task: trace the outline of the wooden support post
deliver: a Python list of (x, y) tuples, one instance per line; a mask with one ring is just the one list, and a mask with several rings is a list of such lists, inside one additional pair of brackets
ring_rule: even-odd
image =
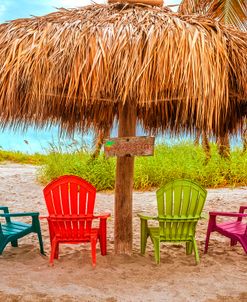
[[(134, 164), (134, 157), (124, 156), (126, 157), (117, 157), (116, 175), (115, 194), (115, 232), (114, 236), (115, 254), (132, 254), (132, 198), (133, 186)], [(136, 108), (130, 105), (131, 104), (126, 104), (119, 112), (119, 122), (118, 137), (135, 136), (136, 132)]]

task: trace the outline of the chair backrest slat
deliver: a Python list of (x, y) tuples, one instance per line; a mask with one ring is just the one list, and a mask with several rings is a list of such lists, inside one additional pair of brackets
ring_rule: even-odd
[(72, 182), (68, 183), (70, 184), (69, 189), (70, 187), (69, 193), (71, 194), (69, 194), (71, 214), (79, 214), (79, 209), (78, 205), (79, 199), (79, 187), (78, 183)]
[(80, 215), (84, 215), (86, 212), (87, 195), (87, 190), (83, 187), (80, 187), (79, 205), (79, 213)]
[(191, 199), (191, 193), (192, 195), (191, 188), (190, 186), (183, 185), (182, 190), (182, 196), (183, 194), (182, 201), (180, 207), (181, 209), (179, 214), (181, 215), (179, 216), (187, 216), (189, 211), (189, 207)]
[(70, 210), (69, 195), (69, 185), (66, 181), (65, 183), (61, 183), (60, 186), (61, 194), (62, 198), (62, 202), (63, 214), (66, 215), (70, 214)]
[(53, 196), (52, 191), (48, 191), (50, 192), (47, 192), (46, 197), (46, 201), (47, 209), (50, 215), (55, 214), (54, 206), (53, 201)]
[[(180, 187), (176, 187), (174, 188), (173, 199), (172, 203), (173, 205), (173, 210), (172, 215), (179, 215), (182, 202), (183, 195), (181, 191), (182, 191), (182, 188)], [(180, 202), (177, 202), (178, 201)]]
[(56, 186), (58, 187), (54, 187), (52, 191), (53, 200), (54, 210), (54, 214), (57, 215), (61, 215), (63, 214), (62, 207), (62, 201), (60, 191), (60, 186)]

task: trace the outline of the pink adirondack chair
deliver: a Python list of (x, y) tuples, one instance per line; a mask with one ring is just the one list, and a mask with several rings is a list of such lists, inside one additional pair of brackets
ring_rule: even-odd
[[(76, 244), (84, 242), (91, 242), (92, 265), (96, 266), (96, 245), (98, 238), (100, 243), (101, 253), (102, 255), (106, 255), (107, 251), (106, 238), (106, 224), (107, 218), (111, 215), (109, 213), (98, 215), (94, 215), (94, 208), (96, 193), (96, 189), (89, 183), (80, 177), (71, 175), (65, 175), (54, 180), (45, 187), (43, 191), (49, 215), (47, 218), (49, 226), (51, 247), (50, 264), (53, 264), (54, 258), (57, 259), (59, 252), (59, 243)], [(98, 227), (92, 227), (92, 221), (99, 218), (99, 223)]]
[[(215, 231), (227, 237), (231, 240), (230, 242), (232, 246), (237, 244), (238, 241), (242, 246), (246, 254), (247, 252), (247, 223), (242, 220), (245, 217), (247, 217), (247, 212), (245, 215), (243, 211), (247, 210), (247, 206), (240, 206), (239, 213), (223, 212), (210, 212), (210, 218), (209, 220), (207, 233), (204, 253), (207, 253), (210, 236), (211, 232)], [(237, 220), (218, 223), (216, 221), (217, 216), (233, 217), (237, 217)]]

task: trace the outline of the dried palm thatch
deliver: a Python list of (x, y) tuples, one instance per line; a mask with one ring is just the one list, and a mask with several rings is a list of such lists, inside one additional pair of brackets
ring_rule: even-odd
[(118, 117), (119, 108), (128, 102), (136, 106), (138, 119), (145, 129), (153, 133), (169, 129), (175, 132), (185, 130), (203, 129), (216, 134), (236, 131), (246, 113), (247, 89), (247, 34), (224, 26), (215, 21), (199, 16), (184, 16), (171, 12), (168, 8), (113, 4), (111, 5), (93, 5), (77, 9), (63, 9), (45, 16), (11, 21), (0, 25), (0, 121), (2, 126), (10, 123), (13, 127), (33, 123), (43, 126), (58, 122), (68, 133), (76, 129), (86, 130), (90, 127), (99, 128), (109, 128)]
[(122, 3), (127, 4), (125, 3), (134, 4), (140, 4), (140, 3), (142, 4), (156, 6), (163, 6), (163, 0), (108, 0), (108, 3), (112, 4), (113, 3)]
[(247, 0), (182, 0), (179, 6), (178, 11), (183, 14), (191, 14), (195, 13), (210, 17), (216, 19), (225, 24), (232, 24), (238, 28), (247, 31)]

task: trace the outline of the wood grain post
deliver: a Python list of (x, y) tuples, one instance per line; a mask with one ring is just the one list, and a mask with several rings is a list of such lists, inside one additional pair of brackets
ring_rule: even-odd
[[(133, 186), (134, 164), (134, 157), (124, 156), (126, 157), (117, 157), (116, 175), (115, 194), (115, 232), (114, 236), (115, 254), (132, 254), (132, 198)], [(129, 104), (125, 104), (125, 106), (119, 110), (119, 122), (118, 137), (135, 136), (136, 132), (136, 108)]]

